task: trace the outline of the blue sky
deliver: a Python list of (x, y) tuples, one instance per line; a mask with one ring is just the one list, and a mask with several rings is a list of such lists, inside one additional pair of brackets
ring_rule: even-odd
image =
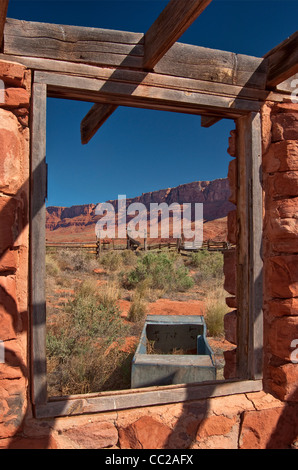
[[(69, 206), (78, 204), (95, 203), (117, 198), (118, 194), (125, 194), (130, 198), (145, 192), (176, 186), (193, 181), (208, 180), (226, 177), (230, 158), (227, 152), (229, 132), (234, 128), (234, 121), (223, 120), (208, 129), (201, 128), (199, 116), (122, 107), (117, 109), (88, 144), (82, 147), (80, 140), (80, 123), (90, 108), (90, 103), (49, 99), (47, 109), (47, 160), (49, 167), (49, 184), (48, 205)], [(298, 0), (214, 0), (180, 39), (181, 42), (261, 57), (272, 48), (297, 30)], [(9, 0), (8, 17), (28, 20), (132, 31), (145, 33), (166, 5), (168, 1), (146, 0), (39, 1)]]

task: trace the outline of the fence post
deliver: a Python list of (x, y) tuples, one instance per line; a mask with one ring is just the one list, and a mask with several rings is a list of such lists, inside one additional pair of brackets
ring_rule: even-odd
[(96, 258), (99, 258), (101, 251), (101, 241), (99, 237), (97, 237), (96, 246)]

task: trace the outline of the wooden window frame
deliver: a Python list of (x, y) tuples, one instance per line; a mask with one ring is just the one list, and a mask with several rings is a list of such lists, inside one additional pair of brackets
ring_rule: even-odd
[[(256, 392), (262, 390), (263, 325), (262, 304), (263, 299), (262, 278), (262, 227), (263, 215), (261, 169), (261, 128), (260, 111), (261, 101), (236, 99), (232, 102), (225, 96), (216, 96), (208, 93), (189, 97), (190, 94), (164, 91), (161, 99), (156, 94), (160, 93), (160, 89), (155, 89), (150, 97), (143, 98), (132, 92), (125, 95), (108, 87), (108, 92), (101, 90), (102, 84), (100, 80), (46, 72), (35, 72), (32, 88), (31, 159), (30, 272), (31, 285), (30, 314), (31, 396), (34, 413), (37, 418), (44, 418), (110, 411), (189, 401), (242, 393)], [(45, 235), (46, 164), (45, 160), (46, 148), (46, 101), (48, 96), (54, 97), (153, 109), (165, 110), (224, 118), (235, 119), (237, 131), (237, 165), (238, 169), (237, 204), (238, 239), (237, 246), (237, 291), (238, 331), (237, 358), (239, 379), (155, 387), (52, 398), (47, 398), (46, 345), (45, 255)]]

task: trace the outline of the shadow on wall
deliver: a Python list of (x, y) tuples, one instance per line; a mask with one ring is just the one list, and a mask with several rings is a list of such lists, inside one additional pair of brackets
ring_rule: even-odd
[[(31, 368), (26, 363), (24, 359), (26, 355), (18, 343), (18, 336), (25, 333), (29, 336), (31, 325), (29, 311), (19, 311), (15, 298), (7, 286), (7, 280), (15, 275), (17, 271), (17, 266), (4, 262), (8, 252), (16, 250), (16, 241), (23, 230), (28, 226), (29, 220), (27, 194), (28, 180), (19, 190), (15, 197), (0, 198), (0, 234), (4, 242), (0, 242), (0, 263), (2, 267), (0, 273), (0, 301), (3, 307), (5, 317), (9, 316), (11, 325), (10, 330), (15, 333), (5, 339), (5, 364), (0, 365), (0, 383), (3, 388), (1, 426), (3, 433), (4, 439), (0, 439), (0, 446), (13, 449), (26, 448), (38, 449), (55, 448), (56, 444), (52, 436), (52, 429), (56, 419), (46, 422), (35, 422), (33, 432), (29, 428), (32, 415), (32, 408), (29, 396)], [(188, 387), (186, 395), (185, 403), (175, 405), (179, 416), (173, 429), (156, 421), (147, 414), (146, 408), (142, 409), (143, 417), (128, 426), (129, 430), (118, 427), (120, 445), (124, 448), (163, 449), (186, 449), (199, 447), (201, 441), (208, 438), (207, 417), (210, 421), (210, 409), (208, 400), (199, 400), (192, 394), (192, 387)], [(266, 444), (266, 449), (283, 448), (289, 448), (297, 438), (298, 411), (290, 400), (284, 406), (276, 425)], [(213, 420), (212, 426), (218, 426), (218, 434), (223, 433), (223, 415), (221, 416), (212, 416)], [(232, 428), (234, 421), (229, 418), (225, 418), (225, 429)], [(39, 364), (35, 362), (34, 368), (44, 370), (45, 363)], [(41, 207), (36, 207), (30, 218), (34, 217)], [(65, 408), (61, 401), (61, 414)], [(127, 415), (133, 415), (133, 411), (128, 410)], [(32, 359), (29, 350), (29, 365)], [(35, 172), (40, 173), (41, 168), (37, 168)], [(239, 446), (237, 434), (237, 441), (234, 445)], [(257, 409), (251, 413), (258, 413)], [(240, 434), (242, 429), (240, 424)]]

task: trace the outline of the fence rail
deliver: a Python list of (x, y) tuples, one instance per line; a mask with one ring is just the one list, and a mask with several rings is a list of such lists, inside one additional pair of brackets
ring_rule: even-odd
[(184, 242), (180, 239), (168, 241), (163, 241), (155, 243), (148, 243), (148, 239), (144, 239), (143, 243), (134, 243), (135, 241), (131, 239), (126, 240), (119, 244), (115, 239), (109, 242), (101, 240), (86, 242), (46, 242), (46, 247), (48, 251), (62, 248), (88, 250), (88, 252), (99, 256), (101, 252), (113, 250), (122, 250), (129, 249), (137, 251), (161, 250), (165, 248), (174, 249), (184, 255), (201, 250), (216, 251), (224, 252), (225, 251), (233, 248), (235, 246), (226, 241), (221, 241), (207, 240), (200, 244), (196, 244), (196, 242)]

